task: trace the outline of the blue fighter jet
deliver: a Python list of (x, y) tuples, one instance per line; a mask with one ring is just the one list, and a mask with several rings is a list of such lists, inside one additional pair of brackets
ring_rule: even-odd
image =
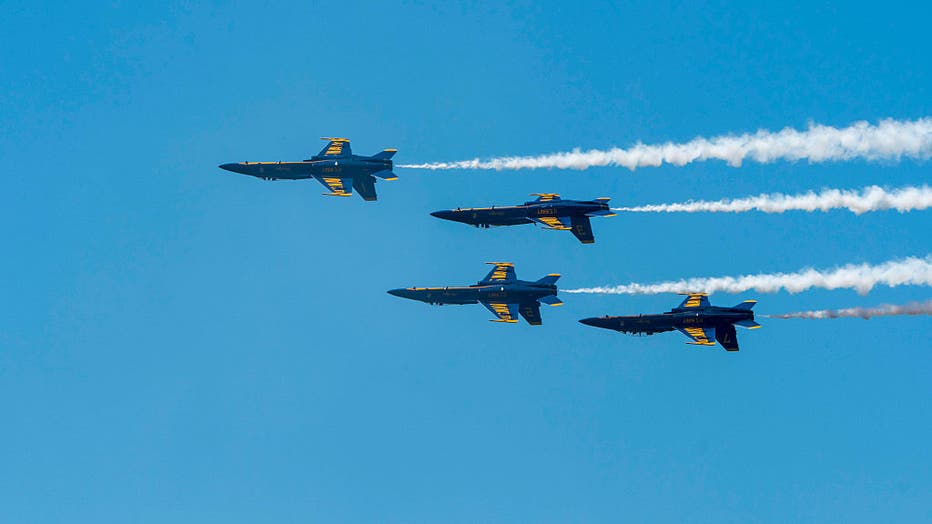
[(631, 316), (608, 316), (583, 319), (579, 321), (584, 324), (631, 334), (650, 335), (655, 333), (678, 330), (692, 340), (689, 344), (708, 346), (715, 346), (715, 339), (728, 351), (739, 351), (734, 325), (750, 329), (761, 328), (754, 320), (754, 315), (751, 309), (756, 305), (756, 300), (747, 300), (733, 307), (721, 307), (711, 306), (706, 293), (690, 293), (680, 305), (667, 313)]
[(534, 282), (517, 280), (513, 264), (505, 262), (490, 262), (494, 267), (486, 276), (475, 285), (456, 287), (413, 287), (389, 290), (388, 293), (399, 297), (422, 301), (432, 305), (481, 303), (497, 317), (492, 322), (517, 323), (519, 313), (530, 325), (541, 325), (540, 302), (554, 306), (563, 305), (562, 301), (557, 297), (557, 287), (555, 283), (561, 275), (550, 274)]
[(431, 215), (442, 219), (466, 223), (476, 227), (505, 226), (538, 223), (551, 230), (569, 230), (584, 244), (595, 243), (590, 223), (590, 217), (602, 216), (606, 217), (615, 216), (608, 206), (609, 198), (599, 198), (589, 201), (562, 200), (559, 194), (551, 193), (535, 193), (538, 199), (516, 206), (473, 208), (460, 208), (433, 212)]
[(297, 180), (314, 178), (331, 191), (323, 195), (347, 197), (351, 196), (354, 188), (366, 201), (376, 201), (377, 197), (374, 185), (377, 177), (387, 180), (396, 180), (397, 176), (392, 172), (393, 164), (391, 159), (398, 150), (388, 149), (369, 157), (352, 154), (349, 140), (345, 138), (321, 138), (329, 142), (319, 154), (303, 161), (255, 162), (230, 163), (220, 165), (220, 169), (268, 180)]

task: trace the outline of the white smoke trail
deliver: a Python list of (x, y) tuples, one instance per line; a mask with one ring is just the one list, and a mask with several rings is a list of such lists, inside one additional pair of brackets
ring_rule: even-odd
[(922, 210), (932, 207), (932, 188), (926, 185), (919, 187), (905, 187), (888, 191), (876, 185), (863, 188), (859, 191), (851, 190), (825, 189), (819, 193), (809, 192), (797, 195), (787, 195), (779, 193), (761, 195), (740, 199), (726, 199), (715, 201), (690, 201), (682, 203), (665, 204), (612, 208), (615, 211), (646, 213), (650, 212), (661, 213), (683, 212), (687, 213), (706, 212), (726, 212), (737, 213), (757, 210), (766, 213), (781, 213), (792, 210), (800, 210), (810, 212), (837, 209), (846, 209), (858, 215), (868, 212), (894, 209), (902, 213), (914, 210)]
[(889, 261), (879, 265), (851, 264), (830, 270), (807, 269), (794, 273), (759, 274), (734, 277), (695, 278), (649, 284), (632, 283), (625, 285), (571, 289), (562, 291), (568, 293), (604, 294), (650, 294), (696, 292), (717, 292), (738, 293), (753, 290), (764, 293), (771, 293), (785, 290), (790, 293), (798, 293), (812, 288), (835, 289), (853, 289), (863, 295), (879, 284), (894, 287), (905, 285), (917, 285), (932, 286), (932, 254), (923, 258), (911, 257), (900, 260)]
[(932, 153), (932, 118), (925, 117), (910, 122), (891, 119), (882, 120), (874, 125), (862, 120), (842, 129), (813, 123), (804, 131), (789, 128), (776, 132), (764, 130), (740, 135), (727, 135), (709, 138), (698, 137), (685, 143), (667, 143), (656, 145), (637, 144), (627, 149), (614, 148), (607, 150), (571, 151), (535, 156), (518, 156), (458, 161), (401, 165), (397, 167), (437, 170), (460, 169), (477, 169), (508, 170), (545, 168), (582, 169), (597, 166), (621, 166), (633, 170), (640, 167), (656, 167), (666, 163), (681, 166), (694, 162), (715, 159), (722, 160), (737, 168), (747, 159), (762, 163), (769, 163), (778, 160), (796, 161), (807, 160), (812, 163), (858, 159), (897, 161), (904, 157), (920, 160), (928, 159)]
[(892, 305), (888, 304), (867, 308), (860, 307), (831, 310), (824, 310), (806, 311), (775, 315), (765, 315), (769, 318), (786, 319), (798, 318), (809, 319), (861, 318), (866, 319), (882, 316), (901, 316), (932, 315), (932, 300), (924, 302), (913, 302), (903, 305)]

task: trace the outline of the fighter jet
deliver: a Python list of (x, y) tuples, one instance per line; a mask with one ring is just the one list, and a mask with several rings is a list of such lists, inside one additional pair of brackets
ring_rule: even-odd
[(374, 185), (377, 177), (387, 180), (396, 180), (397, 176), (392, 171), (393, 164), (391, 159), (398, 150), (388, 149), (369, 157), (352, 154), (349, 140), (345, 138), (321, 138), (329, 142), (317, 155), (303, 161), (255, 162), (229, 163), (220, 165), (221, 169), (252, 176), (266, 180), (296, 180), (314, 178), (331, 191), (323, 195), (347, 197), (351, 196), (354, 188), (366, 201), (376, 201), (377, 197)]
[(677, 307), (667, 313), (631, 316), (607, 316), (582, 319), (578, 322), (591, 326), (615, 330), (624, 333), (647, 335), (677, 329), (692, 340), (689, 344), (708, 346), (715, 346), (715, 339), (728, 351), (739, 351), (734, 325), (752, 329), (762, 327), (754, 321), (754, 315), (751, 309), (756, 305), (756, 300), (747, 300), (731, 308), (711, 306), (706, 293), (689, 293), (686, 299)]
[(513, 263), (501, 262), (488, 262), (495, 267), (481, 280), (476, 285), (457, 287), (413, 287), (389, 290), (389, 294), (400, 297), (425, 302), (432, 305), (481, 303), (497, 317), (492, 322), (517, 323), (519, 313), (530, 325), (541, 325), (540, 302), (554, 306), (563, 305), (562, 301), (556, 297), (559, 274), (550, 274), (534, 282), (517, 280)]
[(538, 223), (551, 230), (569, 230), (584, 244), (595, 243), (589, 218), (600, 216), (608, 217), (616, 215), (608, 207), (609, 198), (599, 198), (589, 201), (562, 200), (559, 194), (551, 193), (533, 193), (538, 199), (515, 206), (476, 208), (461, 208), (433, 212), (431, 215), (443, 219), (465, 223), (478, 227), (503, 226)]

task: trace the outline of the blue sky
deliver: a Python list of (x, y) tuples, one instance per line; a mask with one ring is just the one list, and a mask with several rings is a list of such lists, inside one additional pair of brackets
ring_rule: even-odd
[[(763, 322), (764, 329), (742, 333), (740, 354), (689, 347), (677, 333), (638, 339), (578, 325), (579, 317), (665, 311), (677, 301), (673, 296), (563, 296), (565, 307), (544, 309), (544, 326), (494, 324), (481, 306), (435, 308), (386, 295), (391, 287), (474, 283), (490, 260), (512, 260), (523, 279), (559, 271), (568, 287), (801, 269), (929, 254), (929, 213), (677, 215), (619, 216), (594, 222), (597, 244), (583, 247), (568, 235), (522, 227), (479, 230), (431, 218), (429, 211), (458, 206), (517, 203), (533, 192), (559, 192), (572, 199), (606, 196), (623, 205), (746, 196), (763, 192), (927, 183), (929, 163), (749, 163), (737, 170), (717, 161), (656, 169), (511, 172), (432, 172), (398, 169), (399, 181), (378, 184), (379, 202), (324, 198), (317, 183), (268, 183), (216, 169), (221, 162), (302, 159), (321, 148), (318, 136), (349, 136), (357, 154), (395, 147), (402, 163), (627, 145), (819, 123), (842, 126), (857, 120), (912, 119), (932, 115), (932, 66), (927, 57), (929, 6), (921, 3), (792, 5), (533, 3), (207, 3), (115, 1), (93, 5), (3, 1), (6, 23), (0, 38), (0, 158), (5, 163), (0, 224), (8, 248), (0, 259), (0, 463), (0, 520), (7, 522), (546, 522), (587, 521), (712, 522), (916, 522), (932, 519), (930, 318)], [(712, 296), (715, 304), (758, 298), (760, 313), (926, 300), (928, 288), (878, 288), (866, 297), (847, 291)]]

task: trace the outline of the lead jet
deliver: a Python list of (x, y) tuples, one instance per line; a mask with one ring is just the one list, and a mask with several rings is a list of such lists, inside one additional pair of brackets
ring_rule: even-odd
[(389, 148), (370, 157), (352, 154), (349, 140), (345, 138), (321, 138), (329, 142), (318, 154), (309, 159), (301, 161), (257, 162), (226, 163), (218, 166), (222, 169), (267, 180), (297, 180), (314, 178), (331, 191), (323, 195), (346, 197), (351, 196), (354, 188), (365, 201), (377, 201), (375, 187), (376, 177), (388, 180), (396, 180), (397, 176), (392, 172), (393, 164), (391, 159), (398, 150)]
[(689, 344), (708, 346), (715, 346), (715, 339), (728, 351), (739, 351), (735, 328), (736, 325), (750, 329), (761, 328), (754, 320), (754, 313), (750, 310), (756, 305), (756, 300), (747, 300), (733, 307), (723, 307), (711, 306), (706, 293), (690, 293), (679, 306), (666, 313), (631, 316), (607, 316), (582, 319), (578, 322), (591, 326), (615, 330), (624, 333), (647, 335), (662, 332), (678, 330), (692, 340)]
[(616, 215), (608, 207), (609, 198), (600, 198), (590, 201), (562, 200), (559, 194), (551, 193), (535, 193), (538, 199), (516, 206), (473, 208), (461, 208), (433, 212), (431, 215), (442, 219), (466, 223), (476, 227), (505, 226), (538, 223), (551, 230), (571, 231), (584, 245), (594, 243), (594, 238), (590, 223), (590, 217), (602, 216), (607, 217)]
[(486, 276), (475, 285), (456, 287), (415, 287), (394, 289), (387, 292), (391, 295), (424, 302), (432, 305), (481, 303), (497, 317), (492, 322), (517, 323), (519, 313), (530, 325), (541, 325), (540, 302), (554, 306), (563, 305), (562, 301), (557, 297), (557, 287), (555, 283), (561, 275), (550, 274), (534, 282), (518, 280), (512, 263), (502, 262), (490, 262), (494, 267)]

